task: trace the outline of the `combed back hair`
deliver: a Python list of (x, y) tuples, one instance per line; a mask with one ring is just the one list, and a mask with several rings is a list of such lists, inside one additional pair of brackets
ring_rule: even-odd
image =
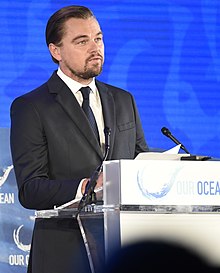
[[(48, 47), (50, 43), (56, 44), (54, 45), (60, 46), (62, 45), (61, 41), (65, 32), (64, 25), (67, 20), (71, 18), (83, 19), (87, 19), (91, 17), (95, 17), (93, 13), (88, 7), (72, 5), (62, 8), (54, 13), (49, 19), (47, 23), (45, 35), (46, 37), (46, 43)], [(58, 61), (52, 56), (53, 61), (58, 64)]]

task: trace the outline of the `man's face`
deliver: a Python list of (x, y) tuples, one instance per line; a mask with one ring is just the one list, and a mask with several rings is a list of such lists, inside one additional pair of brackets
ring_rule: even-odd
[(64, 29), (64, 34), (59, 47), (56, 46), (56, 54), (52, 55), (59, 61), (60, 69), (68, 76), (77, 81), (83, 83), (88, 83), (94, 77), (101, 73), (104, 60), (104, 49), (103, 36), (99, 24), (95, 18), (92, 17), (88, 19), (80, 19), (72, 18), (66, 21)]

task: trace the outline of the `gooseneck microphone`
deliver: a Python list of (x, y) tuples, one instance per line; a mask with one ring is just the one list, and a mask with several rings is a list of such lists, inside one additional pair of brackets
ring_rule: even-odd
[(99, 176), (102, 171), (104, 161), (106, 160), (109, 153), (110, 147), (110, 139), (111, 129), (107, 127), (104, 128), (105, 140), (105, 153), (100, 165), (95, 170), (87, 183), (84, 194), (83, 195), (79, 203), (78, 208), (78, 213), (87, 205), (89, 204), (96, 203), (96, 194), (94, 191), (95, 187), (97, 183), (97, 180)]
[(162, 133), (169, 138), (175, 143), (178, 145), (180, 144), (181, 146), (179, 147), (187, 153), (187, 154), (191, 154), (189, 152), (182, 143), (175, 138), (171, 133), (168, 128), (164, 127), (161, 129), (161, 131)]

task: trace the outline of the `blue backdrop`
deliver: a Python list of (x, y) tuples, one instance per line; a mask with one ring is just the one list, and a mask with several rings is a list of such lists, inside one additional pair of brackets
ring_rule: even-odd
[[(165, 149), (171, 148), (175, 144), (161, 134), (161, 127), (166, 126), (181, 141), (192, 154), (209, 155), (220, 158), (220, 129), (219, 120), (220, 92), (219, 88), (220, 78), (220, 0), (139, 0), (79, 1), (74, 4), (86, 5), (93, 10), (102, 27), (106, 49), (106, 58), (103, 72), (98, 79), (128, 90), (134, 94), (137, 102), (147, 141), (150, 147), (157, 147)], [(0, 50), (0, 61), (1, 65), (0, 82), (0, 151), (0, 238), (4, 255), (0, 255), (0, 273), (13, 272), (25, 272), (34, 213), (21, 208), (17, 200), (17, 195), (8, 141), (10, 123), (9, 110), (12, 100), (19, 95), (29, 91), (43, 83), (57, 67), (52, 61), (48, 52), (44, 37), (45, 26), (49, 16), (60, 7), (73, 4), (72, 1), (44, 0), (23, 1), (19, 0), (1, 0), (0, 16), (1, 20), (0, 33), (1, 37)]]

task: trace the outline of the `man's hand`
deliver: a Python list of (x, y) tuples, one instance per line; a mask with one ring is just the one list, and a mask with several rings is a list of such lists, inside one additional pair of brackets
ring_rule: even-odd
[[(103, 186), (103, 172), (101, 172), (97, 180), (97, 183), (95, 189), (99, 188)], [(91, 178), (85, 178), (83, 181), (81, 189), (81, 193), (84, 194), (85, 192), (86, 186), (90, 179)]]

